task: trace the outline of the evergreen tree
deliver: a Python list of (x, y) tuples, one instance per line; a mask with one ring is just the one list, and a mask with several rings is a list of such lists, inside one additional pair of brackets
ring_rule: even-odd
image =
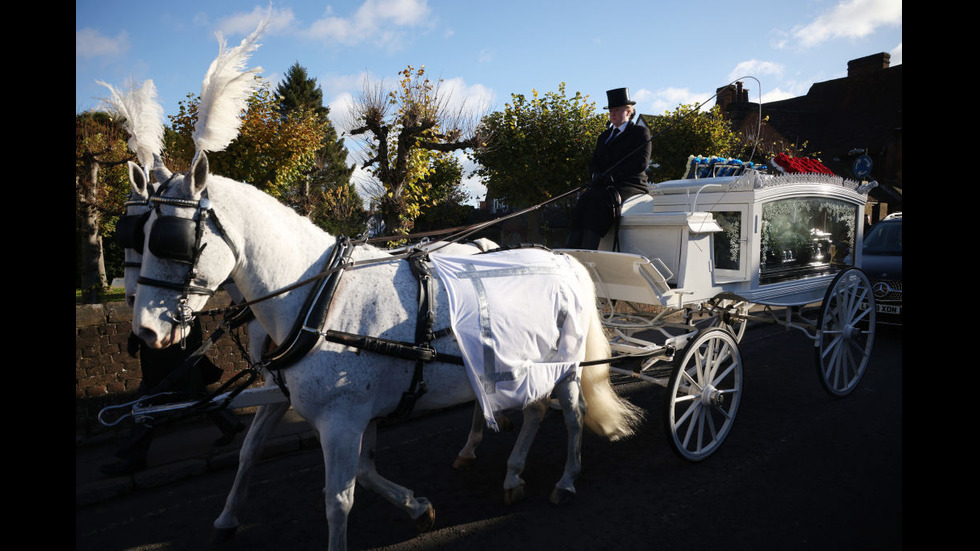
[(286, 117), (312, 113), (323, 123), (325, 131), (321, 146), (316, 155), (315, 167), (308, 172), (303, 183), (294, 190), (289, 202), (300, 212), (331, 233), (357, 234), (364, 231), (366, 218), (360, 198), (350, 180), (354, 167), (347, 165), (348, 152), (329, 119), (330, 108), (323, 104), (323, 93), (315, 79), (308, 76), (307, 70), (297, 62), (288, 69), (284, 79), (276, 89), (281, 114)]
[(280, 111), (285, 114), (300, 109), (308, 109), (313, 111), (323, 120), (327, 120), (329, 113), (329, 108), (323, 105), (323, 94), (315, 79), (308, 77), (307, 70), (297, 62), (287, 70), (285, 77), (276, 90), (280, 104)]

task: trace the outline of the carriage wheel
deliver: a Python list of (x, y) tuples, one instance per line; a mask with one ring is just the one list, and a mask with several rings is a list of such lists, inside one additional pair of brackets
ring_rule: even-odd
[(707, 458), (718, 449), (731, 430), (741, 398), (743, 381), (743, 366), (738, 344), (732, 333), (723, 328), (711, 328), (702, 332), (686, 347), (668, 384), (668, 399), (666, 405), (666, 426), (667, 438), (675, 452), (688, 461), (700, 461)]
[(816, 362), (820, 381), (826, 391), (835, 396), (842, 397), (847, 395), (856, 387), (866, 370), (873, 347), (875, 328), (875, 304), (870, 282), (866, 275), (858, 268), (850, 268), (838, 274), (827, 290), (818, 320), (819, 333), (816, 351)]

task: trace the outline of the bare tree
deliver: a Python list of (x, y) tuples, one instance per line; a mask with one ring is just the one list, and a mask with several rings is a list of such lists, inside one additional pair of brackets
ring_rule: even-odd
[(387, 234), (392, 235), (410, 231), (418, 211), (418, 201), (426, 192), (424, 179), (432, 171), (435, 159), (455, 151), (479, 147), (482, 142), (476, 131), (481, 113), (469, 109), (465, 102), (453, 103), (451, 93), (442, 88), (442, 81), (434, 83), (424, 76), (424, 67), (416, 70), (410, 66), (401, 72), (398, 90), (388, 90), (383, 83), (366, 82), (362, 92), (350, 107), (350, 136), (360, 136), (367, 156), (361, 166), (373, 175), (380, 184), (375, 197)]

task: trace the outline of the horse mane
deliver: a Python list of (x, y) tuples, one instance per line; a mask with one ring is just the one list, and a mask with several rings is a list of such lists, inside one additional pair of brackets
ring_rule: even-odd
[(264, 19), (255, 30), (236, 47), (226, 50), (226, 43), (220, 33), (216, 33), (219, 43), (219, 54), (211, 64), (203, 80), (198, 113), (198, 119), (192, 138), (197, 151), (221, 151), (236, 138), (241, 124), (240, 114), (247, 106), (247, 102), (258, 85), (258, 79), (256, 75), (262, 71), (261, 67), (246, 69), (246, 64), (250, 56), (260, 45), (256, 42), (268, 25), (268, 19)]
[(152, 80), (146, 80), (139, 89), (130, 80), (127, 91), (121, 91), (109, 84), (101, 81), (96, 83), (108, 88), (111, 94), (109, 98), (102, 99), (105, 108), (115, 119), (123, 119), (122, 125), (129, 134), (128, 147), (136, 154), (138, 162), (145, 170), (163, 150), (164, 127), (163, 120), (164, 111), (157, 98), (157, 90)]
[(284, 221), (290, 223), (308, 239), (324, 238), (331, 243), (337, 238), (316, 225), (307, 217), (300, 214), (274, 197), (250, 184), (212, 173), (208, 173), (208, 187), (213, 206), (220, 211), (226, 201), (234, 201), (249, 212), (248, 217), (260, 225), (269, 220), (271, 215), (275, 215), (280, 222)]

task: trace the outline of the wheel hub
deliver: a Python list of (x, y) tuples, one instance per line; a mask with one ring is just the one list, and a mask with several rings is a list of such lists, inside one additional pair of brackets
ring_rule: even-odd
[(725, 402), (725, 395), (719, 390), (709, 384), (700, 395), (701, 401), (704, 406), (708, 406), (721, 407)]

